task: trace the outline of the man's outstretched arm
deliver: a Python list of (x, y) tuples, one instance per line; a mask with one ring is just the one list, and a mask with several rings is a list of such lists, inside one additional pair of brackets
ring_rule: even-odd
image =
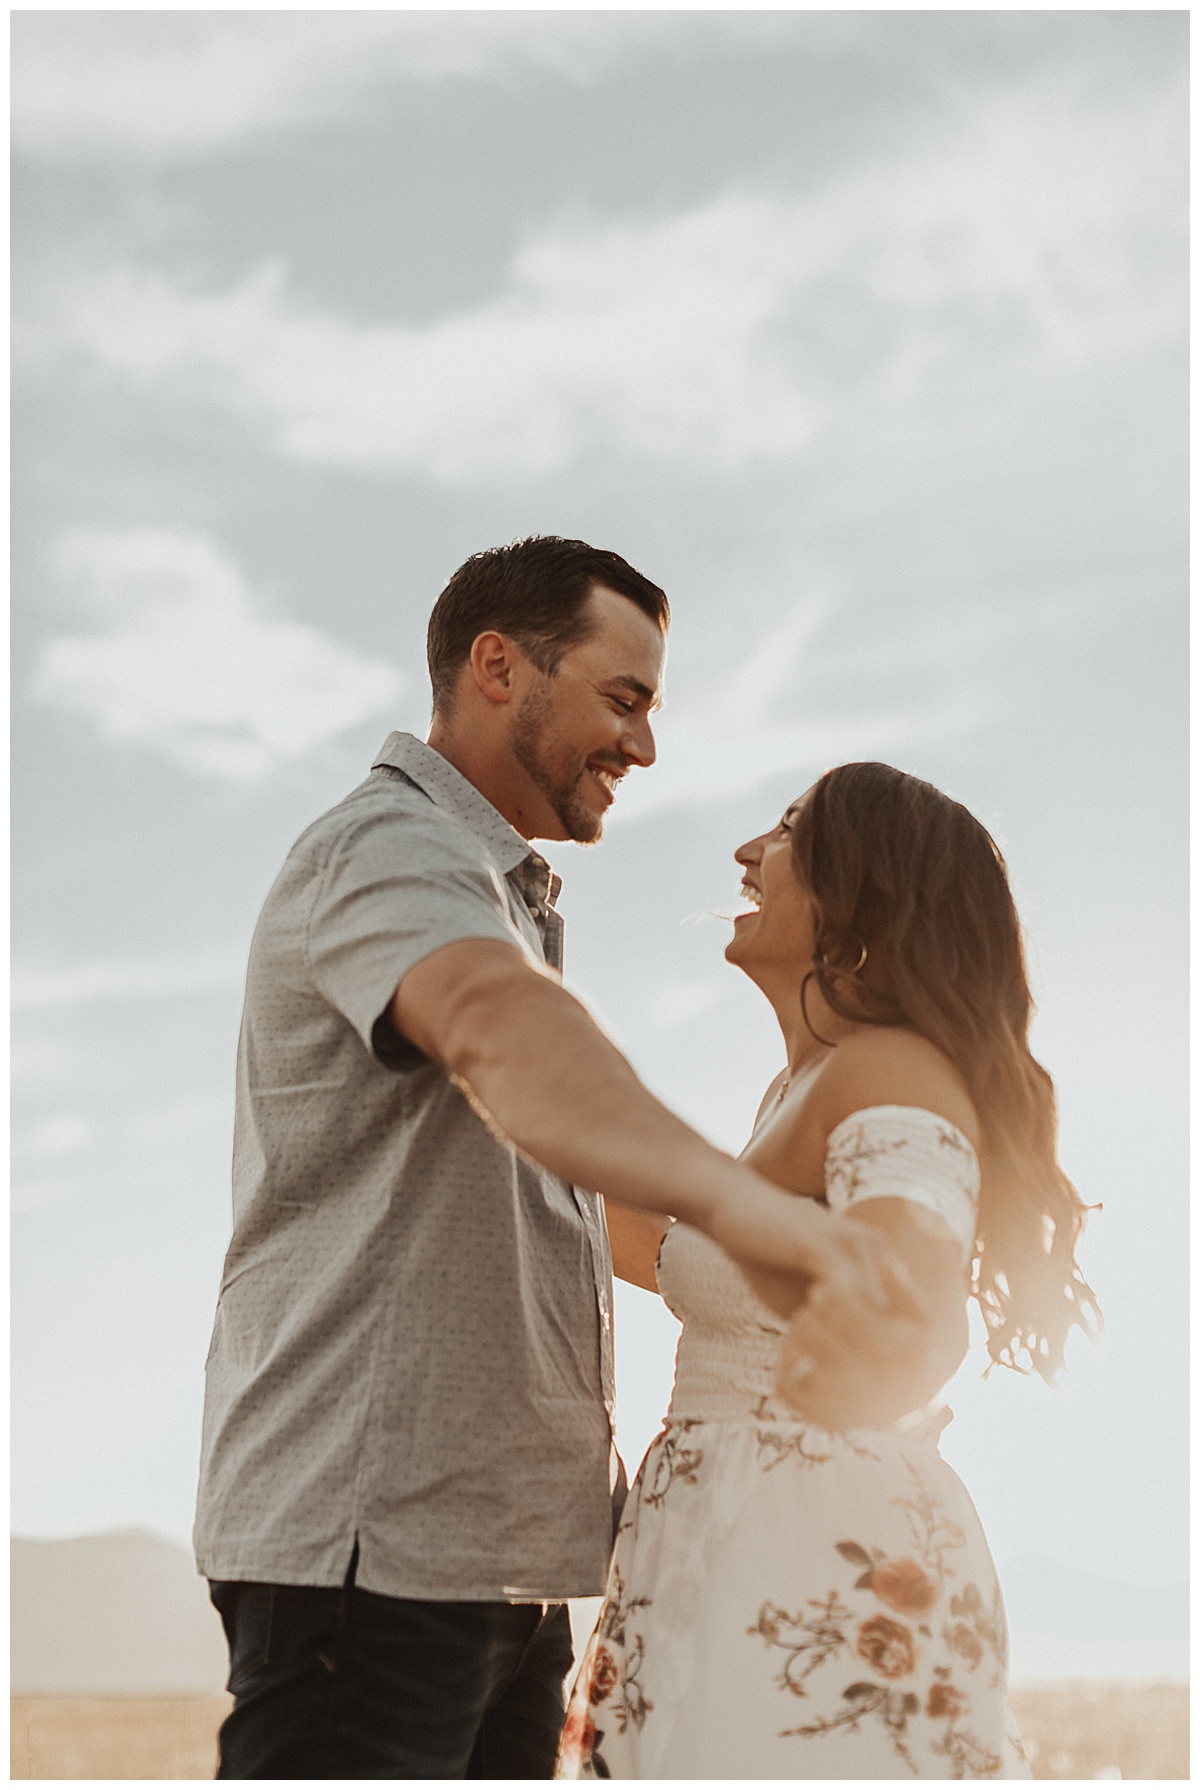
[(739, 1261), (761, 1295), (783, 1313), (795, 1309), (803, 1279), (815, 1273), (836, 1275), (854, 1300), (887, 1300), (878, 1251), (847, 1246), (822, 1208), (787, 1194), (708, 1143), (649, 1093), (623, 1056), (551, 972), (540, 971), (517, 946), (484, 939), (450, 943), (415, 965), (401, 980), (389, 1012), (395, 1029), (448, 1070), (486, 1120), (516, 1147), (554, 1174), (640, 1210), (668, 1213), (708, 1233)]
[(652, 1095), (585, 1009), (548, 970), (538, 970), (515, 944), (464, 939), (435, 951), (407, 972), (390, 1006), (390, 1019), (402, 1035), (445, 1066), (489, 1125), (550, 1172), (645, 1212), (668, 1212), (710, 1236), (737, 1259), (759, 1294), (783, 1313), (800, 1303), (802, 1278), (816, 1273), (836, 1281), (854, 1303), (889, 1303), (887, 1256), (869, 1234), (837, 1223), (811, 1199), (797, 1199), (708, 1143)]
[[(647, 1091), (627, 1061), (552, 973), (540, 970), (514, 945), (479, 939), (449, 944), (414, 966), (400, 982), (389, 1013), (396, 1029), (452, 1074), (488, 1123), (545, 1169), (648, 1215), (667, 1213), (706, 1232), (735, 1258), (760, 1296), (785, 1316), (793, 1313), (814, 1278), (843, 1317), (843, 1325), (808, 1324), (800, 1312), (806, 1352), (819, 1366), (825, 1422), (887, 1421), (914, 1407), (947, 1379), (965, 1350), (965, 1324), (957, 1275), (910, 1273), (892, 1240), (873, 1226), (836, 1219), (814, 1201), (789, 1194), (709, 1144)], [(841, 1334), (852, 1313), (857, 1341), (846, 1353)]]

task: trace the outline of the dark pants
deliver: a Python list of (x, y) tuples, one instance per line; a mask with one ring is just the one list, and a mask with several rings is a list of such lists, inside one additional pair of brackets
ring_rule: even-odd
[(229, 1639), (234, 1706), (221, 1729), (218, 1778), (551, 1778), (564, 1717), (563, 1683), (574, 1657), (566, 1605), (442, 1602), (393, 1598), (363, 1591), (353, 1583), (353, 1568), (341, 1590), (233, 1582), (213, 1582), (210, 1590)]

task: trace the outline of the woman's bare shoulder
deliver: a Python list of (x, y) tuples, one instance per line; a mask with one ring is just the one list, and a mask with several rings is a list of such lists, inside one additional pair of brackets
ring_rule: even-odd
[(908, 1027), (863, 1026), (839, 1043), (824, 1066), (814, 1096), (826, 1134), (854, 1112), (878, 1105), (916, 1106), (936, 1113), (960, 1129), (978, 1150), (980, 1143), (980, 1125), (976, 1109), (960, 1072), (939, 1048)]

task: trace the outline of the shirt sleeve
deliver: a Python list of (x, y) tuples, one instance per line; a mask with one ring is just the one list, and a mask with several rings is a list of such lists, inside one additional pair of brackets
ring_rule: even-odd
[(427, 1057), (394, 1030), (386, 1013), (398, 984), (415, 964), (448, 944), (473, 938), (515, 944), (530, 955), (530, 946), (509, 914), (502, 877), (486, 853), (468, 831), (430, 804), (428, 813), (389, 809), (359, 820), (339, 838), (321, 877), (309, 922), (307, 959), (317, 989), (354, 1027), (367, 1047), (385, 1067), (399, 1070), (424, 1065)]

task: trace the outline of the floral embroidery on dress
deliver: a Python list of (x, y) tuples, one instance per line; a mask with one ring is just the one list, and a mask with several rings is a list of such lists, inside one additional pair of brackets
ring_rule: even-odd
[[(768, 1603), (762, 1607), (757, 1624), (747, 1632), (761, 1635), (768, 1645), (784, 1649), (788, 1655), (775, 1683), (798, 1697), (807, 1697), (805, 1681), (822, 1665), (853, 1644), (854, 1652), (884, 1679), (894, 1680), (912, 1674), (916, 1664), (916, 1647), (909, 1627), (881, 1614), (855, 1624), (853, 1612), (841, 1601), (835, 1589), (825, 1600), (808, 1600), (813, 1614), (792, 1616)], [(843, 1691), (844, 1708), (795, 1728), (781, 1730), (781, 1738), (810, 1738), (844, 1728), (856, 1733), (863, 1718), (879, 1716), (897, 1752), (915, 1774), (916, 1769), (903, 1738), (909, 1717), (919, 1712), (919, 1699), (911, 1692), (894, 1692), (886, 1686), (857, 1682)]]
[(851, 1203), (864, 1184), (866, 1170), (884, 1158), (910, 1149), (909, 1141), (905, 1138), (882, 1140), (873, 1144), (866, 1142), (860, 1129), (850, 1132), (836, 1145), (830, 1146), (826, 1166), (827, 1179), (832, 1183), (836, 1182), (838, 1192), (846, 1204)]
[(628, 1619), (634, 1612), (651, 1608), (653, 1600), (648, 1596), (630, 1597), (619, 1570), (614, 1568), (611, 1587), (597, 1632), (598, 1652), (603, 1651), (601, 1644), (610, 1641), (624, 1654), (624, 1662), (610, 1682), (607, 1667), (601, 1669), (600, 1680), (605, 1686), (605, 1696), (618, 1687), (622, 1693), (618, 1701), (618, 1720), (622, 1732), (629, 1719), (640, 1728), (653, 1705), (644, 1694), (638, 1678), (644, 1647), (641, 1634), (634, 1634), (631, 1648), (627, 1634)]
[[(857, 1457), (878, 1462), (878, 1453), (851, 1431), (833, 1433), (802, 1421), (793, 1414), (782, 1415), (764, 1393), (754, 1405), (751, 1414), (757, 1425), (776, 1424), (778, 1428), (755, 1427), (756, 1448), (765, 1473), (791, 1459), (805, 1469), (825, 1465), (846, 1451)], [(815, 1437), (823, 1438), (819, 1446), (814, 1441)]]
[(996, 1669), (991, 1683), (1000, 1683), (1007, 1664), (1007, 1632), (998, 1584), (994, 1585), (989, 1607), (985, 1608), (982, 1595), (977, 1585), (970, 1581), (950, 1600), (949, 1609), (952, 1620), (943, 1631), (946, 1642), (956, 1655), (973, 1671), (981, 1664), (986, 1654), (991, 1653)]
[[(823, 1465), (833, 1457), (829, 1446), (822, 1450), (810, 1445), (812, 1427), (791, 1417), (778, 1429), (756, 1428), (755, 1435), (759, 1458), (765, 1460), (764, 1471), (770, 1471), (790, 1458), (805, 1467)], [(759, 1424), (780, 1422), (780, 1417), (764, 1394), (754, 1406), (752, 1414)]]
[(761, 1636), (768, 1646), (783, 1650), (787, 1656), (775, 1680), (780, 1687), (799, 1697), (806, 1697), (805, 1680), (845, 1644), (845, 1624), (852, 1620), (852, 1612), (843, 1605), (834, 1590), (826, 1599), (809, 1599), (808, 1604), (813, 1613), (806, 1616), (803, 1610), (794, 1615), (768, 1602), (761, 1607), (756, 1623), (746, 1630), (748, 1634)]
[(938, 1586), (920, 1564), (910, 1558), (889, 1561), (880, 1550), (872, 1550), (869, 1555), (858, 1543), (844, 1542), (837, 1545), (837, 1551), (852, 1564), (863, 1564), (867, 1568), (855, 1582), (855, 1587), (872, 1590), (880, 1601), (898, 1613), (914, 1616), (926, 1614), (937, 1601)]
[(976, 1738), (957, 1725), (960, 1718), (970, 1710), (970, 1699), (950, 1683), (950, 1669), (945, 1667), (934, 1668), (935, 1681), (930, 1690), (925, 1707), (925, 1715), (932, 1720), (945, 1721), (946, 1726), (941, 1738), (931, 1743), (931, 1751), (953, 1761), (955, 1778), (997, 1776), (1003, 1761), (998, 1753), (981, 1745)]
[(608, 1703), (619, 1734), (623, 1735), (630, 1724), (640, 1730), (655, 1705), (646, 1695), (639, 1676), (644, 1662), (645, 1645), (641, 1633), (627, 1634), (632, 1613), (650, 1608), (653, 1600), (647, 1596), (629, 1597), (618, 1567), (613, 1567), (608, 1595), (580, 1671), (581, 1684), (586, 1686), (586, 1695), (581, 1697), (577, 1686), (560, 1743), (560, 1766), (573, 1770), (573, 1775), (606, 1778), (612, 1776), (600, 1750), (605, 1731), (597, 1725), (596, 1714)]
[(811, 1738), (843, 1729), (856, 1734), (864, 1718), (875, 1716), (880, 1719), (896, 1752), (915, 1777), (919, 1770), (906, 1743), (908, 1720), (920, 1711), (919, 1698), (911, 1691), (890, 1690), (870, 1683), (860, 1682), (849, 1685), (842, 1694), (844, 1707), (830, 1715), (798, 1728), (783, 1731), (787, 1737)]
[(978, 1159), (974, 1150), (967, 1139), (954, 1127), (940, 1125), (935, 1128), (935, 1133), (939, 1147), (947, 1149), (961, 1157), (972, 1175), (978, 1174)]
[[(895, 1752), (914, 1776), (919, 1772), (911, 1750), (910, 1723), (921, 1716), (942, 1726), (940, 1735), (929, 1742), (932, 1752), (949, 1760), (957, 1778), (995, 1776), (1002, 1766), (1001, 1754), (983, 1745), (964, 1723), (973, 1708), (970, 1694), (952, 1681), (955, 1669), (973, 1674), (990, 1651), (998, 1667), (989, 1689), (1002, 1682), (1005, 1656), (1004, 1624), (998, 1584), (988, 1605), (974, 1580), (951, 1593), (938, 1637), (928, 1622), (955, 1576), (949, 1557), (966, 1549), (965, 1535), (905, 1457), (910, 1489), (889, 1501), (906, 1514), (914, 1552), (900, 1556), (851, 1538), (835, 1543), (835, 1551), (856, 1573), (852, 1590), (871, 1593), (882, 1609), (858, 1619), (833, 1588), (825, 1600), (809, 1600), (810, 1614), (791, 1615), (769, 1602), (749, 1632), (788, 1654), (775, 1683), (795, 1696), (807, 1697), (806, 1681), (821, 1665), (840, 1656), (865, 1664), (875, 1678), (854, 1680), (842, 1690), (839, 1706), (799, 1726), (781, 1730), (781, 1738), (810, 1739), (840, 1731), (857, 1734), (866, 1720), (880, 1722)], [(926, 1698), (899, 1681), (913, 1678), (939, 1637), (956, 1664), (934, 1666)]]
[(952, 1571), (946, 1560), (947, 1551), (961, 1551), (965, 1546), (965, 1537), (961, 1525), (951, 1519), (941, 1504), (934, 1499), (910, 1460), (905, 1457), (904, 1466), (912, 1488), (912, 1496), (898, 1496), (891, 1501), (907, 1513), (915, 1545), (924, 1558), (926, 1568), (936, 1574), (940, 1586)]
[(683, 1419), (669, 1423), (655, 1444), (653, 1468), (648, 1481), (648, 1489), (643, 1490), (641, 1502), (650, 1507), (661, 1506), (672, 1484), (680, 1480), (693, 1486), (704, 1457), (703, 1449), (689, 1449), (683, 1445), (688, 1433), (698, 1425), (696, 1419)]

